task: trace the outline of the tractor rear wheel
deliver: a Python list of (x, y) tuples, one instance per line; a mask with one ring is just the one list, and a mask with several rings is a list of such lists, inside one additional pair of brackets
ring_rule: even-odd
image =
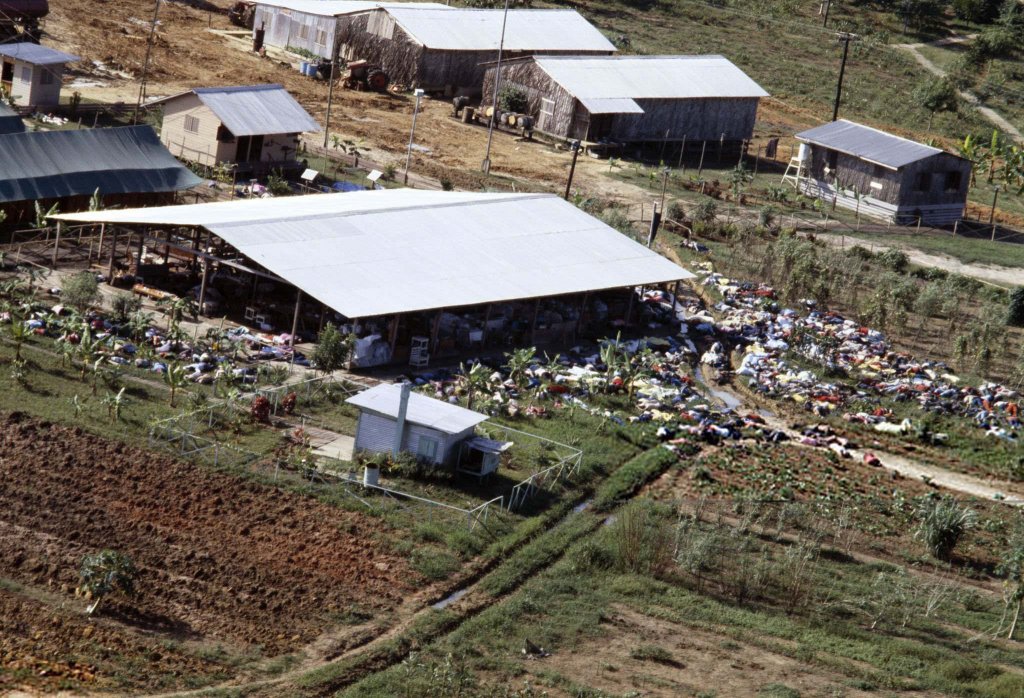
[(387, 74), (383, 70), (377, 69), (372, 69), (367, 74), (366, 83), (370, 90), (381, 92), (386, 90), (389, 82)]

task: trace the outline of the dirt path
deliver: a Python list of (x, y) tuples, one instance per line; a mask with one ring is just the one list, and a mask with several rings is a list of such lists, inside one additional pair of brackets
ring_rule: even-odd
[[(881, 250), (897, 248), (904, 251), (912, 263), (917, 265), (938, 268), (949, 272), (971, 277), (1001, 286), (1012, 287), (1020, 284), (1024, 275), (1024, 269), (977, 263), (965, 263), (948, 255), (937, 253), (929, 253), (914, 247), (911, 243), (889, 243), (884, 245), (874, 244), (874, 249)], [(817, 238), (836, 247), (843, 247), (848, 243), (841, 237), (834, 235), (822, 235)], [(864, 241), (858, 238), (850, 238), (853, 242), (848, 244), (863, 244)]]
[[(976, 37), (977, 34), (963, 36), (949, 37), (928, 43), (896, 44), (895, 47), (909, 52), (920, 65), (935, 76), (945, 78), (948, 74), (936, 65), (918, 50), (925, 45), (938, 46), (964, 43)], [(996, 111), (984, 105), (980, 99), (972, 93), (964, 90), (958, 90), (958, 96), (977, 109), (984, 117), (998, 128), (1019, 142), (1024, 142), (1024, 136), (1019, 129), (1012, 124)]]

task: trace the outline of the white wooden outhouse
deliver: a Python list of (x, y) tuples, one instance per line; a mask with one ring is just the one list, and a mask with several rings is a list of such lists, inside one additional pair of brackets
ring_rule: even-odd
[(487, 420), (488, 416), (449, 403), (412, 392), (403, 419), (401, 414), (402, 386), (395, 384), (381, 384), (345, 400), (360, 410), (354, 445), (355, 452), (392, 453), (395, 448), (399, 431), (401, 435), (400, 451), (407, 452), (428, 463), (445, 464), (453, 462), (459, 453), (459, 447), (462, 442), (473, 437), (476, 426)]
[(57, 106), (59, 102), (65, 64), (80, 61), (79, 57), (36, 44), (25, 42), (6, 44), (0, 44), (0, 88), (13, 99), (15, 105), (40, 108)]

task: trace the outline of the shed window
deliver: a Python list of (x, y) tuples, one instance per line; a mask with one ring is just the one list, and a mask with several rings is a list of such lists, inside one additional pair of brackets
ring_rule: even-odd
[(541, 101), (540, 114), (545, 115), (552, 116), (553, 114), (555, 104), (553, 100), (546, 98), (542, 98)]
[(917, 179), (915, 189), (918, 192), (928, 192), (931, 188), (931, 173), (925, 172), (917, 174)]
[(45, 85), (49, 85), (53, 84), (54, 80), (54, 75), (52, 71), (48, 69), (42, 69), (40, 73), (40, 84)]
[(962, 184), (962, 173), (959, 171), (951, 171), (946, 173), (945, 178), (945, 191), (949, 193), (956, 193), (960, 191)]
[(23, 66), (21, 72), (21, 78), (22, 82), (29, 83), (32, 81), (32, 69), (28, 66)]
[(420, 437), (417, 448), (417, 455), (422, 459), (434, 462), (437, 458), (439, 443), (437, 439), (428, 437)]
[(300, 24), (298, 30), (297, 35), (299, 39), (303, 40), (307, 40), (309, 36), (309, 26), (305, 24)]
[(186, 115), (184, 119), (184, 127), (185, 131), (192, 133), (198, 133), (199, 131), (200, 122), (198, 118), (190, 115)]
[(318, 29), (316, 32), (315, 44), (319, 46), (327, 46), (327, 34), (326, 30), (322, 29)]
[(885, 177), (885, 168), (880, 165), (874, 165), (873, 170), (873, 178), (880, 179)]

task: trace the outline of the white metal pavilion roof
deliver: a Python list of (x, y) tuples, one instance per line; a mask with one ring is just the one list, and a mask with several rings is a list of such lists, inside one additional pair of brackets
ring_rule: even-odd
[(671, 282), (691, 278), (692, 274), (554, 195), (452, 192), (398, 189), (54, 215), (57, 220), (204, 227), (257, 263), (350, 319)]
[(695, 56), (535, 56), (536, 64), (555, 81), (583, 103), (591, 113), (643, 113), (634, 99), (763, 98), (769, 94), (729, 60), (719, 55)]
[[(439, 9), (420, 8), (410, 5), (388, 6), (387, 11), (414, 40), (430, 49), (473, 51), (497, 51), (501, 40), (503, 10), (459, 8)], [(613, 52), (617, 49), (600, 31), (574, 10), (550, 9), (539, 10), (510, 10), (505, 31), (504, 51), (602, 51)]]
[[(414, 391), (410, 393), (406, 416), (406, 421), (413, 424), (429, 427), (450, 434), (457, 434), (488, 420), (487, 416), (468, 409), (423, 395)], [(401, 399), (401, 385), (382, 383), (347, 399), (345, 403), (392, 418), (397, 419)]]
[(322, 129), (303, 107), (280, 84), (266, 85), (198, 88), (148, 103), (157, 104), (176, 99), (184, 95), (195, 94), (203, 104), (212, 110), (220, 121), (237, 137), (312, 132), (318, 132)]

